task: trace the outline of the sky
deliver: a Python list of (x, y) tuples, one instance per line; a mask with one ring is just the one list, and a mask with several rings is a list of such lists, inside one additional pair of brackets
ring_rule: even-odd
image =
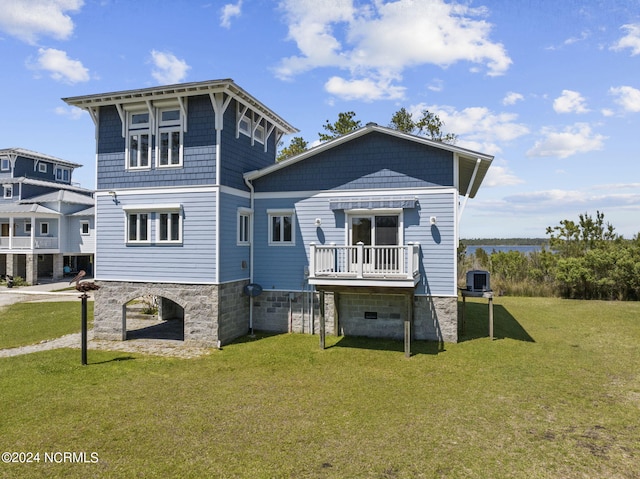
[(296, 135), (315, 145), (326, 121), (335, 122), (340, 112), (355, 111), (357, 120), (387, 126), (395, 112), (404, 107), (417, 118), (424, 109), (436, 113), (444, 123), (444, 131), (457, 134), (457, 145), (496, 157), (477, 196), (467, 202), (460, 226), (460, 238), (546, 237), (546, 229), (585, 214), (595, 217), (598, 211), (627, 239), (640, 233), (640, 0), (459, 0), (218, 0), (0, 0), (0, 99), (0, 148), (21, 147), (84, 165), (75, 171), (73, 180), (88, 188), (95, 188), (95, 128), (88, 114), (65, 104), (60, 98), (190, 82), (229, 78), (300, 130), (284, 139), (285, 146)]

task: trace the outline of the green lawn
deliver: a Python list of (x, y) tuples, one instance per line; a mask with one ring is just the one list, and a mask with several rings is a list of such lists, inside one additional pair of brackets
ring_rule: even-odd
[[(0, 451), (40, 452), (40, 464), (0, 464), (0, 477), (369, 478), (638, 478), (640, 455), (640, 304), (521, 298), (495, 298), (495, 342), (487, 339), (486, 303), (468, 301), (467, 337), (459, 344), (414, 343), (412, 359), (405, 359), (401, 342), (327, 337), (327, 350), (318, 349), (318, 337), (285, 334), (241, 340), (201, 359), (171, 359), (115, 352), (89, 351), (89, 366), (80, 366), (78, 350), (60, 350), (0, 359)], [(98, 463), (44, 463), (44, 452), (66, 452), (97, 453)], [(77, 304), (68, 304), (70, 315), (76, 315)]]
[[(18, 303), (4, 309), (0, 309), (0, 349), (27, 345), (81, 331), (81, 300), (75, 302), (52, 302)], [(91, 301), (87, 309), (88, 324), (93, 321), (93, 307)]]

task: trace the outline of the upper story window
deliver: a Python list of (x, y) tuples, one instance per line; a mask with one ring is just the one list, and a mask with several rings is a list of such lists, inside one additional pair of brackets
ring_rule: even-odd
[(180, 109), (168, 109), (159, 111), (159, 116), (157, 142), (157, 167), (175, 167), (182, 166), (182, 159), (183, 155), (182, 150), (183, 138), (182, 115)]
[(5, 199), (9, 199), (13, 198), (13, 186), (11, 185), (4, 185), (4, 195), (3, 195)]
[(244, 114), (238, 123), (238, 131), (243, 134), (264, 145), (265, 139), (265, 130), (264, 126), (260, 123), (256, 122), (252, 119), (253, 113), (249, 111)]
[(39, 162), (38, 165), (38, 171), (41, 173), (47, 173), (48, 169), (47, 167), (47, 163)]
[(89, 221), (81, 221), (80, 224), (80, 229), (81, 235), (89, 235), (90, 233), (90, 225)]
[(69, 182), (70, 180), (70, 170), (66, 168), (60, 167), (56, 167), (55, 172), (55, 177), (56, 181)]
[(128, 112), (128, 125), (126, 138), (127, 142), (126, 148), (127, 164), (127, 169), (144, 169), (150, 167), (150, 151), (151, 147), (150, 134), (150, 117), (149, 112)]
[(0, 171), (9, 171), (10, 169), (10, 162), (9, 158), (6, 158), (4, 157), (0, 159)]
[(291, 246), (295, 245), (295, 216), (293, 211), (268, 210), (269, 222), (269, 245), (274, 246)]
[(41, 236), (45, 236), (49, 234), (49, 223), (45, 222), (41, 223), (40, 224), (40, 234)]

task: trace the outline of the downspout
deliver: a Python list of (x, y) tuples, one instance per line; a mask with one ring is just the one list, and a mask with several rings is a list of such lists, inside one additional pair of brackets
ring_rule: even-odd
[[(249, 284), (253, 284), (254, 274), (254, 202), (254, 197), (255, 193), (254, 186), (248, 178), (244, 177), (244, 181), (250, 191), (250, 207), (251, 211), (249, 225), (249, 231), (250, 261), (249, 269), (250, 277)], [(250, 304), (249, 325), (250, 335), (253, 336), (253, 295), (250, 295)]]

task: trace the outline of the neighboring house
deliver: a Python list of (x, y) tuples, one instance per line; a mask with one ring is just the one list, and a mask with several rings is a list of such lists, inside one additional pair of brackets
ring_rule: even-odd
[[(88, 111), (96, 124), (97, 150), (96, 234), (97, 238), (95, 276), (101, 287), (96, 293), (94, 330), (97, 338), (126, 340), (126, 303), (147, 293), (159, 297), (160, 317), (184, 320), (184, 341), (221, 346), (249, 330), (317, 332), (319, 315), (318, 291), (323, 290), (329, 333), (403, 338), (405, 318), (412, 321), (414, 338), (456, 342), (458, 332), (456, 264), (461, 197), (474, 197), (493, 157), (371, 124), (276, 165), (276, 147), (282, 135), (296, 133), (295, 128), (228, 79), (68, 98), (63, 100)], [(248, 284), (258, 284), (264, 291), (250, 303), (245, 291)]]
[(2, 196), (0, 200), (0, 275), (18, 276), (35, 285), (39, 278), (63, 278), (65, 270), (76, 271), (83, 268), (91, 275), (95, 248), (94, 209), (93, 192), (72, 183), (73, 170), (81, 165), (43, 154), (19, 148), (0, 149), (0, 179), (2, 187)]

